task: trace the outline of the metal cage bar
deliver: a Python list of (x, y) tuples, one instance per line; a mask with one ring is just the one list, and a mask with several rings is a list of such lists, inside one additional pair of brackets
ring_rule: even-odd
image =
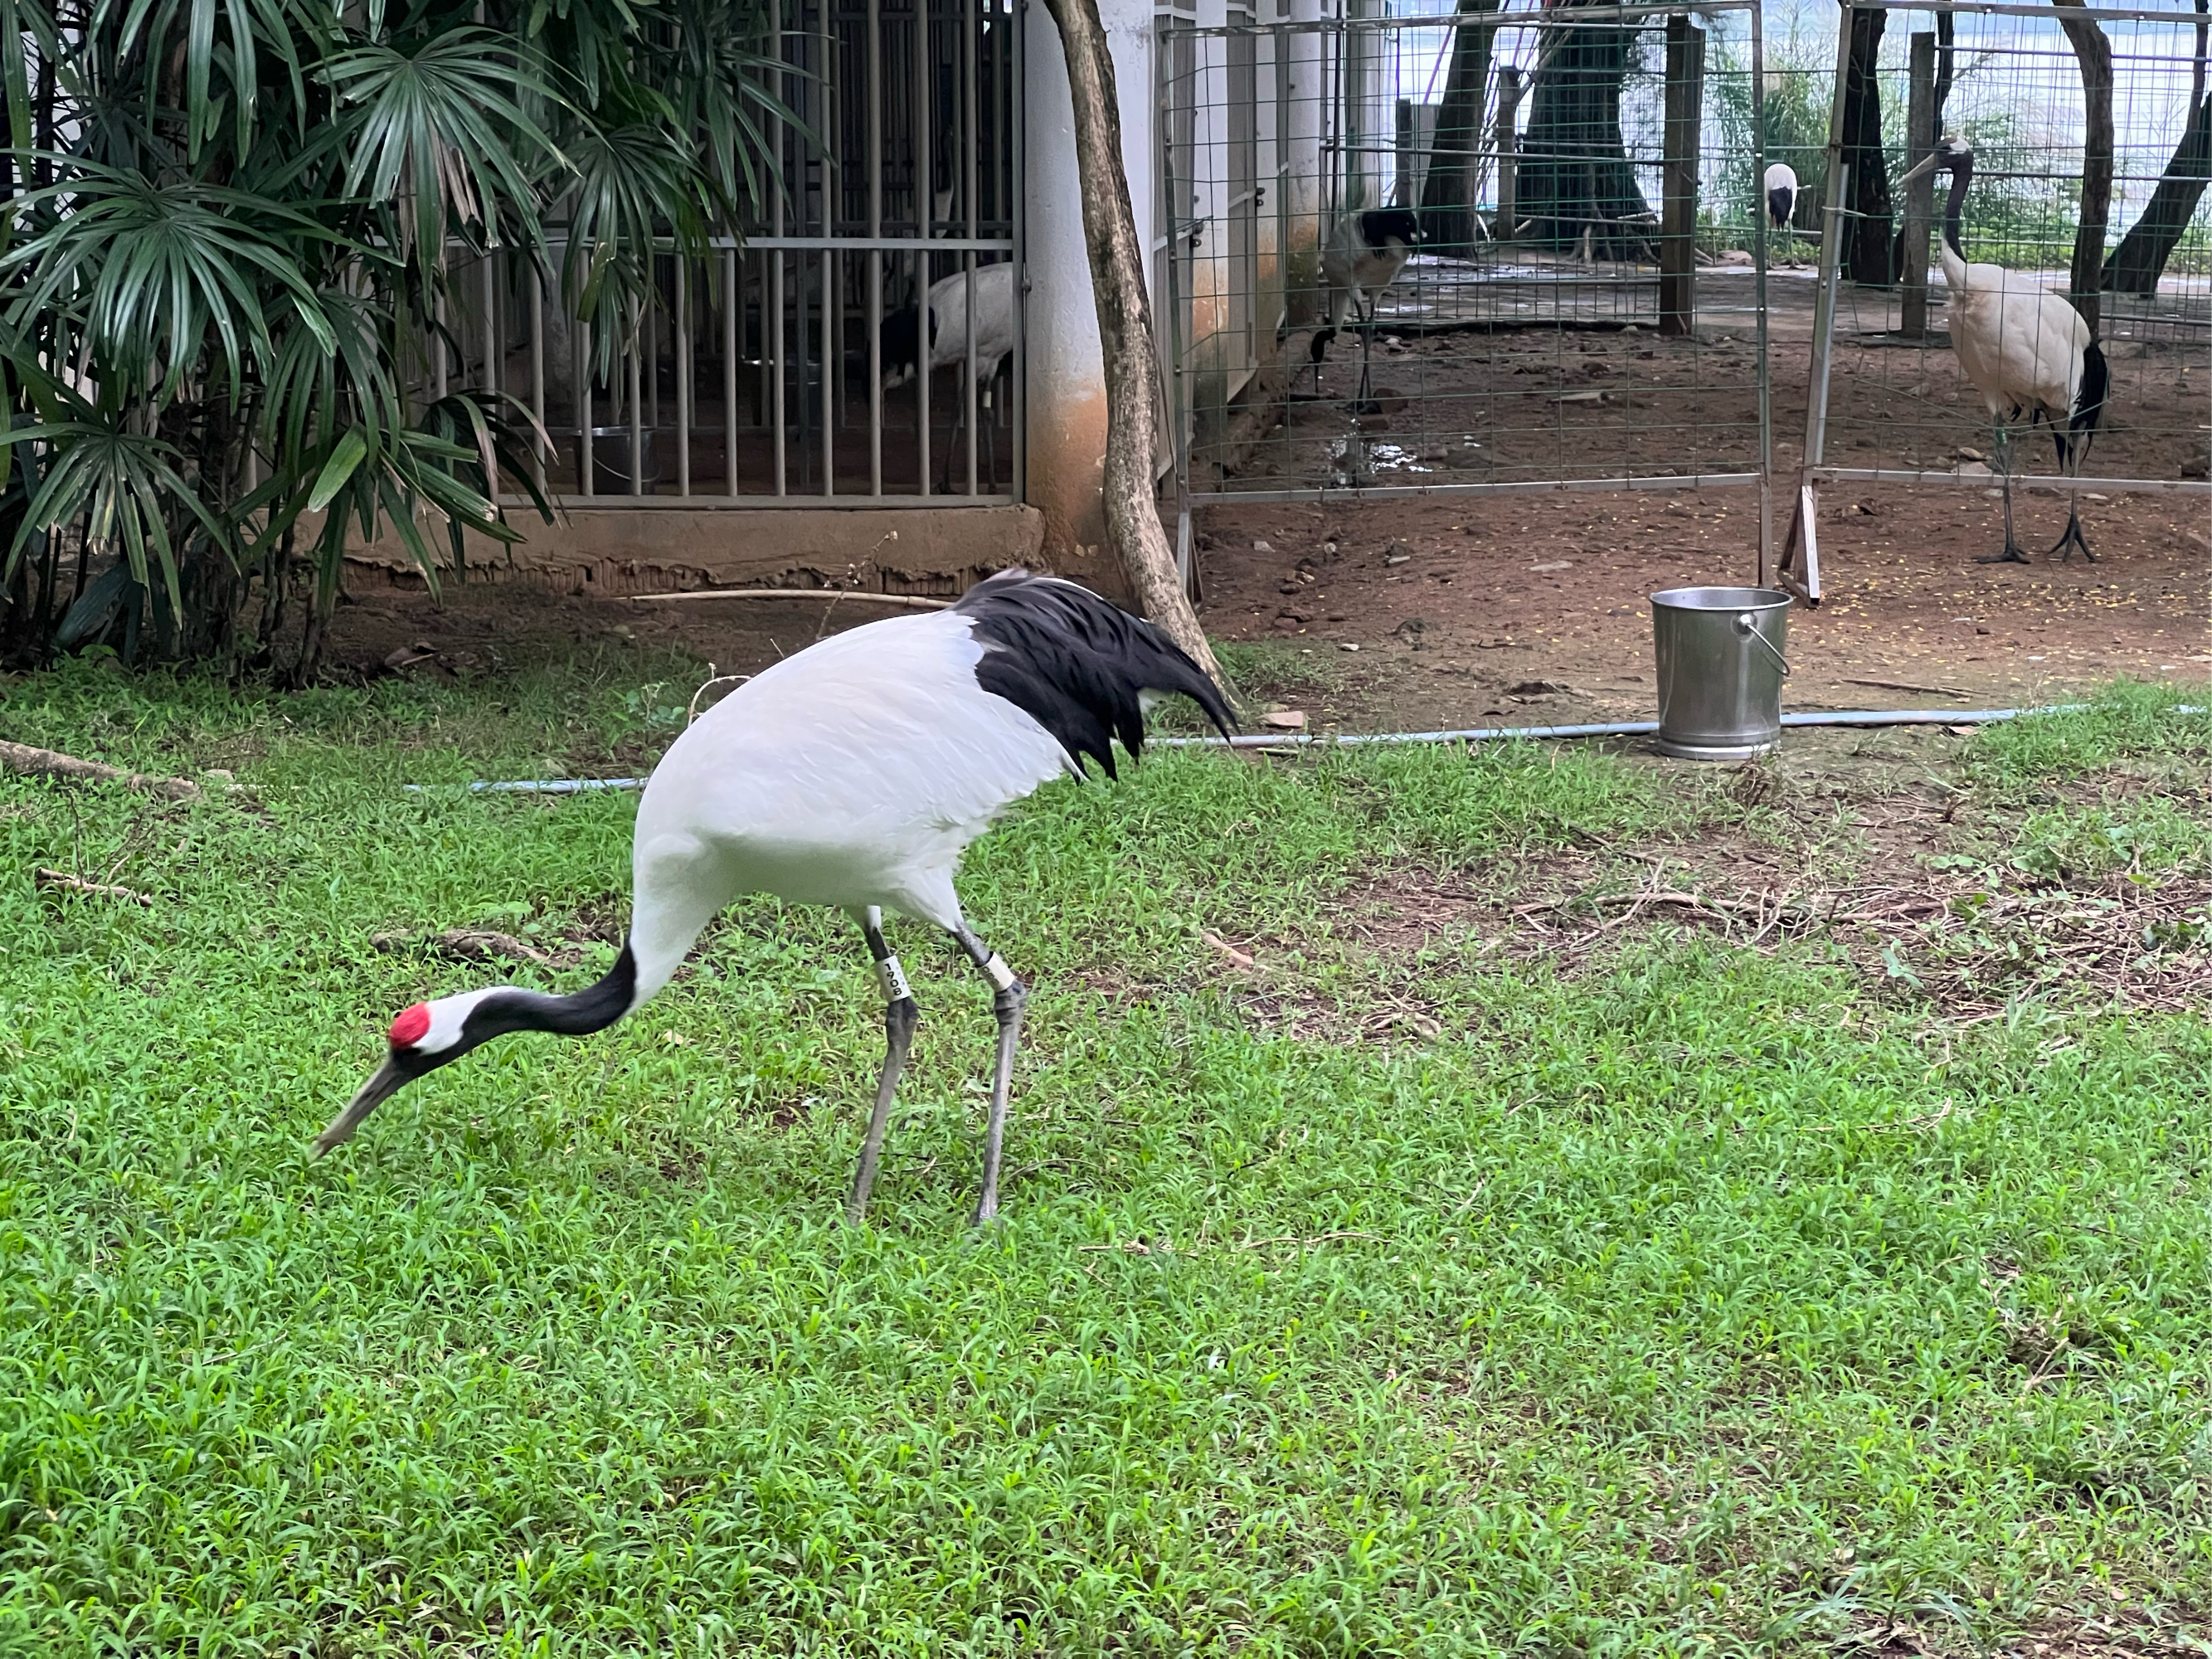
[[(451, 349), (452, 319), (438, 314), (423, 379), (490, 391), (528, 374), (530, 413), (538, 427), (532, 482), (568, 505), (635, 507), (671, 501), (718, 507), (1010, 504), (1025, 491), (1023, 8), (1018, 0), (780, 0), (777, 56), (763, 76), (800, 119), (763, 122), (776, 181), (741, 237), (713, 239), (702, 254), (662, 244), (635, 305), (607, 339), (568, 313), (562, 285), (523, 270), (489, 258), (462, 311), (483, 310), (481, 358), (473, 315), (462, 319), (465, 350)], [(947, 288), (940, 330), (965, 337), (928, 373), (929, 330), (919, 313), (933, 280)], [(1006, 261), (1015, 269), (1012, 319), (988, 316), (979, 274)], [(891, 360), (886, 348), (906, 322), (920, 323), (919, 373)], [(1011, 333), (1012, 347), (994, 371), (993, 330)]]

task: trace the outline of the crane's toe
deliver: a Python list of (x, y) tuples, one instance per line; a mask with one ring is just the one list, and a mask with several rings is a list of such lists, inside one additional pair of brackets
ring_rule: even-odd
[(1976, 557), (1975, 562), (1984, 564), (2016, 563), (2025, 565), (2033, 563), (2026, 553), (2016, 546), (2008, 546), (2000, 553)]
[(2097, 562), (2096, 557), (2090, 549), (2077, 518), (2069, 517), (2069, 522), (2065, 532), (2049, 551), (2059, 556), (2062, 562), (2070, 562), (2071, 553), (2078, 547), (2088, 562)]

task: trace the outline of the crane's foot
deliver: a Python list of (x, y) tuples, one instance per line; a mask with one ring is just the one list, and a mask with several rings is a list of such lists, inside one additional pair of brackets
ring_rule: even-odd
[(2028, 565), (2033, 562), (2027, 554), (2015, 544), (2008, 544), (2002, 552), (1993, 555), (1978, 556), (1974, 562), (1980, 564), (1996, 564), (2013, 563)]
[(2049, 551), (2059, 556), (2062, 563), (2069, 562), (2073, 550), (2078, 547), (2088, 562), (2097, 562), (2096, 557), (2089, 548), (2076, 517), (2069, 515), (2069, 521), (2065, 532)]
[(1381, 416), (1384, 411), (1381, 403), (1372, 398), (1367, 398), (1349, 403), (1346, 406), (1346, 412), (1350, 416), (1359, 418), (1371, 418)]

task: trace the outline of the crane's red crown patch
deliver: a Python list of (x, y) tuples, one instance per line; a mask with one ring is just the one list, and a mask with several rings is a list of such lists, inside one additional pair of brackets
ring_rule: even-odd
[(406, 1009), (395, 1018), (389, 1033), (390, 1045), (396, 1048), (410, 1047), (428, 1033), (431, 1022), (430, 1012), (426, 1004), (417, 1003)]

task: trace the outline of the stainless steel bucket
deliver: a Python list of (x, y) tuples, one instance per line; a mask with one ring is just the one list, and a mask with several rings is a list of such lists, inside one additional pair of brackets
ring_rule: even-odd
[(1788, 672), (1785, 654), (1790, 596), (1783, 592), (1754, 587), (1699, 586), (1662, 591), (1651, 595), (1659, 709), (1658, 747), (1663, 753), (1690, 759), (1721, 761), (1748, 758), (1771, 751), (1779, 742), (1782, 680)]

